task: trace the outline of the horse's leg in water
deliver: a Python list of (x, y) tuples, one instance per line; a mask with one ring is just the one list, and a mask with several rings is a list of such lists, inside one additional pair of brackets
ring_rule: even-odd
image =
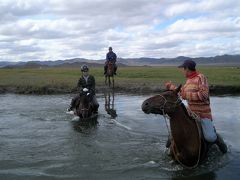
[(107, 75), (105, 75), (105, 85), (107, 85)]
[(112, 86), (114, 89), (114, 74), (112, 77)]
[(176, 145), (172, 139), (170, 147), (170, 153), (174, 161), (178, 161), (181, 157), (181, 155), (177, 149)]
[(108, 80), (109, 84), (108, 84), (110, 88), (111, 84), (111, 78), (112, 77), (108, 76)]

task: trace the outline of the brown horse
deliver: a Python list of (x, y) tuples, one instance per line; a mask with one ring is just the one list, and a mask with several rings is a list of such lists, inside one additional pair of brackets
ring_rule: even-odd
[(170, 151), (172, 156), (174, 160), (178, 161), (181, 165), (188, 168), (192, 168), (197, 167), (199, 163), (206, 157), (207, 152), (209, 148), (209, 144), (204, 140), (200, 124), (194, 118), (190, 117), (185, 106), (184, 105), (178, 95), (181, 87), (180, 85), (176, 90), (172, 91), (166, 91), (160, 94), (152, 97), (144, 101), (142, 105), (142, 110), (146, 113), (160, 114), (169, 117), (170, 121), (170, 126), (172, 138), (171, 142)]
[(79, 102), (78, 103), (78, 107), (77, 105), (75, 114), (81, 118), (85, 119), (86, 118), (90, 118), (88, 117), (92, 116), (94, 111), (91, 103), (92, 99), (92, 95), (89, 94), (91, 93), (86, 92), (82, 92), (80, 96)]
[[(112, 84), (113, 89), (114, 87), (114, 63), (110, 62), (108, 62), (107, 67), (107, 72), (105, 76), (105, 84), (109, 86), (110, 88)], [(112, 78), (112, 82), (111, 80)]]

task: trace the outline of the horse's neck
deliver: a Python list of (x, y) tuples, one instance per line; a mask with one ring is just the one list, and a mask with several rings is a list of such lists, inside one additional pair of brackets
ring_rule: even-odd
[(177, 107), (176, 108), (174, 112), (174, 113), (169, 114), (170, 118), (170, 124), (172, 136), (173, 136), (176, 143), (178, 142), (181, 143), (186, 139), (189, 138), (189, 134), (184, 130), (189, 128), (191, 129), (193, 121), (191, 121), (191, 120), (184, 106), (185, 105), (181, 105)]
[(88, 106), (89, 103), (87, 97), (82, 97), (82, 105), (84, 106)]
[(183, 120), (183, 122), (186, 118), (190, 118), (189, 117), (188, 113), (184, 105), (183, 104), (179, 104), (181, 105), (177, 106), (174, 112), (169, 114), (170, 118), (174, 121), (178, 119)]

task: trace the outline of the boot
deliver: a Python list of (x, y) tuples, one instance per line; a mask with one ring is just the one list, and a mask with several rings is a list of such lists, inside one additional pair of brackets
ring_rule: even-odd
[(220, 135), (218, 133), (217, 135), (217, 139), (215, 143), (218, 147), (220, 151), (224, 154), (228, 151), (226, 150), (228, 150), (226, 145), (224, 141)]

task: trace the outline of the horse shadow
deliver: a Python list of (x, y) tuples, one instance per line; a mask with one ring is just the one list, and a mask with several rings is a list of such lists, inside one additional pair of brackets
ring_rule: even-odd
[(114, 100), (115, 102), (115, 97), (114, 90), (111, 91), (111, 90), (104, 92), (105, 104), (105, 110), (107, 113), (108, 114), (112, 117), (111, 118), (115, 119), (117, 117), (117, 113), (115, 108), (114, 105), (115, 107)]
[(72, 121), (72, 125), (74, 130), (80, 133), (85, 134), (90, 134), (92, 130), (94, 130), (97, 128), (98, 124), (98, 116), (97, 114), (88, 118), (80, 118), (76, 121)]

